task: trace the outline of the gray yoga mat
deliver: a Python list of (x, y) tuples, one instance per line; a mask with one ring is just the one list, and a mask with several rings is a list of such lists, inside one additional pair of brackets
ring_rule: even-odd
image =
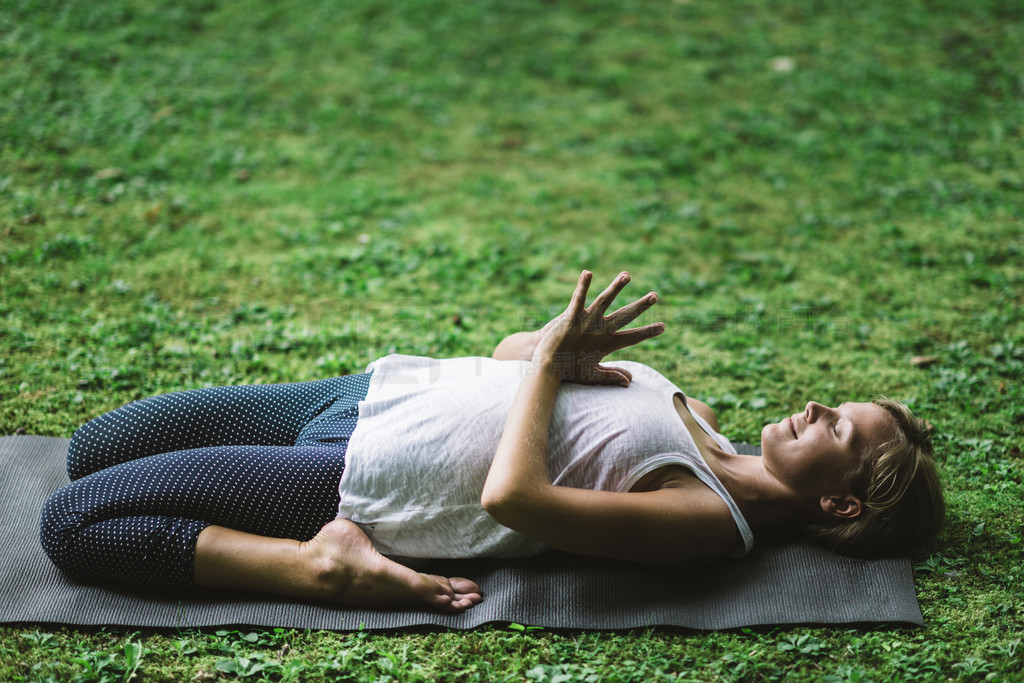
[[(525, 560), (444, 562), (431, 566), (431, 571), (469, 576), (480, 583), (486, 599), (462, 615), (447, 615), (417, 609), (381, 611), (330, 607), (241, 592), (181, 591), (89, 586), (71, 582), (50, 564), (38, 543), (38, 516), (44, 498), (66, 481), (64, 463), (68, 440), (50, 437), (14, 436), (0, 438), (0, 623), (23, 622), (150, 627), (185, 627), (237, 625), (343, 630), (384, 629), (423, 625), (467, 629), (491, 622), (509, 622), (553, 628), (611, 630), (662, 625), (711, 630), (745, 626), (806, 623), (837, 624), (889, 622), (923, 625), (908, 559), (862, 561), (847, 559), (806, 544), (757, 549), (749, 557), (694, 571), (666, 570), (555, 553)], [(746, 446), (746, 453), (757, 453), (756, 447)]]

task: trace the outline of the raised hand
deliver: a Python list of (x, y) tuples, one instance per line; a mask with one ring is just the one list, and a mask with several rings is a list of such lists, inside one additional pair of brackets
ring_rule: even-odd
[(605, 312), (630, 280), (628, 273), (623, 272), (594, 300), (589, 308), (585, 306), (587, 293), (592, 280), (592, 273), (583, 270), (567, 309), (542, 329), (542, 337), (533, 355), (534, 361), (564, 380), (590, 384), (618, 384), (627, 387), (632, 378), (624, 369), (604, 366), (599, 363), (609, 354), (661, 334), (665, 328), (663, 323), (655, 323), (631, 329), (622, 329), (654, 304), (658, 296), (652, 292), (620, 308), (606, 316)]

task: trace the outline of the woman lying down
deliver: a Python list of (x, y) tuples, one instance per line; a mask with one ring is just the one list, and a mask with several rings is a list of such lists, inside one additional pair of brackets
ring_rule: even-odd
[(240, 588), (350, 605), (371, 606), (424, 603), (444, 612), (461, 612), (482, 601), (479, 586), (469, 579), (420, 573), (390, 558), (524, 557), (551, 549), (672, 567), (690, 567), (749, 552), (757, 536), (786, 530), (856, 557), (902, 552), (932, 536), (943, 522), (944, 505), (927, 429), (905, 406), (887, 399), (829, 407), (815, 402), (762, 430), (762, 458), (736, 454), (707, 405), (690, 398), (657, 371), (635, 362), (601, 363), (608, 354), (663, 333), (663, 323), (625, 328), (658, 300), (653, 292), (608, 313), (630, 276), (623, 272), (586, 307), (592, 273), (583, 271), (566, 310), (537, 332), (513, 334), (498, 345), (492, 358), (434, 359), (394, 355), (376, 360), (366, 373), (293, 384), (217, 387), (174, 393), (136, 401), (90, 421), (75, 433), (68, 452), (69, 483), (52, 495), (41, 514), (41, 542), (54, 564), (76, 580), (106, 583)]

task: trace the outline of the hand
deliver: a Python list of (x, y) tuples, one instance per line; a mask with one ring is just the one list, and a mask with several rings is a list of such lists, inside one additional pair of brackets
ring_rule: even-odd
[(560, 379), (588, 384), (616, 384), (628, 386), (633, 377), (626, 370), (600, 365), (602, 358), (615, 351), (636, 344), (662, 333), (665, 328), (664, 323), (655, 323), (627, 330), (620, 329), (634, 320), (657, 301), (657, 295), (652, 292), (620, 308), (606, 317), (605, 312), (630, 279), (628, 273), (623, 272), (596, 298), (589, 308), (584, 307), (592, 273), (583, 270), (567, 310), (541, 328), (542, 337), (533, 353), (533, 362), (552, 372)]

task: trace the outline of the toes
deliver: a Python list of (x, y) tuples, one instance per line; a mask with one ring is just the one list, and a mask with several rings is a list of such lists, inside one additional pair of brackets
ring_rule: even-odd
[(443, 610), (455, 613), (464, 611), (473, 607), (481, 602), (482, 598), (478, 595), (474, 594), (468, 595), (457, 595)]
[(426, 575), (434, 581), (436, 590), (440, 591), (434, 601), (435, 605), (441, 609), (451, 612), (460, 612), (472, 607), (482, 601), (482, 596), (476, 583), (464, 578), (456, 577), (451, 578), (435, 575)]
[(460, 611), (471, 608), (478, 604), (482, 601), (482, 597), (477, 594), (468, 594), (466, 595), (458, 595), (453, 602), (453, 606), (457, 606)]
[(466, 599), (460, 599), (452, 602), (448, 609), (448, 611), (456, 613), (464, 611), (474, 606), (476, 603)]
[(451, 598), (455, 598), (456, 591), (447, 577), (430, 574), (422, 574), (432, 582), (432, 588), (436, 590), (440, 590), (442, 594)]
[(456, 601), (446, 595), (437, 595), (432, 602), (432, 606), (436, 609), (446, 612), (451, 612), (462, 611), (457, 606)]
[(464, 577), (450, 577), (449, 582), (455, 592), (458, 593), (468, 594), (473, 593), (480, 594), (480, 588), (478, 584)]
[(480, 603), (482, 600), (482, 594), (478, 584), (468, 579), (461, 577), (451, 577), (449, 581), (455, 592), (455, 599), (464, 603), (467, 608)]

